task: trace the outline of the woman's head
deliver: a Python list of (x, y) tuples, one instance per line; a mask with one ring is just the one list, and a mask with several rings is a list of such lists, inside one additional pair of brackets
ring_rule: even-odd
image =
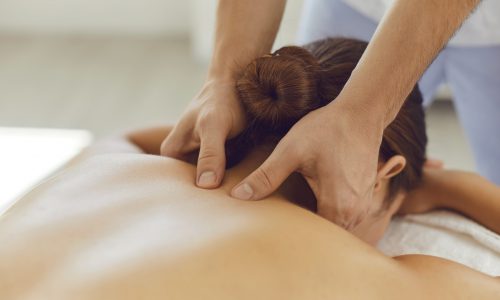
[[(243, 146), (247, 148), (264, 143), (277, 143), (298, 120), (311, 111), (329, 103), (337, 97), (349, 78), (367, 46), (366, 42), (344, 38), (330, 38), (317, 41), (302, 47), (284, 47), (271, 54), (256, 59), (245, 68), (236, 84), (236, 88), (247, 116), (248, 128), (228, 145), (228, 165), (236, 163), (244, 154)], [(379, 158), (379, 172), (384, 173), (379, 177), (387, 180), (387, 186), (383, 187), (384, 195), (381, 208), (388, 208), (393, 202), (399, 192), (406, 191), (418, 185), (421, 178), (423, 165), (425, 161), (425, 149), (427, 141), (425, 130), (425, 121), (421, 95), (416, 85), (407, 98), (395, 119), (384, 131)]]

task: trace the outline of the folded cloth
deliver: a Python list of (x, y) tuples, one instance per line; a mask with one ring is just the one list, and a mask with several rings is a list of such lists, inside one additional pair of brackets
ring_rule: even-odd
[(387, 255), (394, 256), (409, 254), (423, 254), (436, 256), (458, 262), (484, 273), (494, 276), (500, 276), (500, 236), (477, 223), (461, 215), (446, 211), (434, 211), (429, 213), (417, 215), (410, 215), (394, 218), (391, 223), (383, 238), (379, 243), (378, 248)]

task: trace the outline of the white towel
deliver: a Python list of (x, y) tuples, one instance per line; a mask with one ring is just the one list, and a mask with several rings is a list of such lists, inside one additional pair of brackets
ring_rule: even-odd
[(394, 256), (408, 254), (426, 254), (444, 258), (461, 263), (479, 271), (494, 276), (500, 276), (500, 236), (466, 217), (447, 211), (435, 211), (419, 215), (410, 215), (394, 218), (380, 243), (378, 247), (385, 255)]

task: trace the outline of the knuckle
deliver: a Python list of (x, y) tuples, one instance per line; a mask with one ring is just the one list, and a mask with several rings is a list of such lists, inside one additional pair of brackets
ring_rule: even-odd
[(352, 227), (356, 227), (360, 224), (361, 224), (363, 220), (366, 216), (367, 215), (362, 215), (358, 216), (354, 221), (353, 220)]
[(338, 218), (335, 223), (339, 226), (347, 230), (349, 230), (350, 224), (349, 226), (349, 222), (346, 219)]
[(339, 214), (342, 215), (342, 218), (347, 221), (352, 221), (356, 216), (356, 211), (355, 206), (351, 205), (353, 204), (349, 204), (345, 206), (344, 206), (339, 210)]
[(212, 148), (206, 148), (199, 152), (198, 160), (199, 162), (210, 161), (214, 160), (219, 158), (219, 154)]
[(354, 221), (352, 218), (352, 215), (346, 215), (343, 214), (339, 215), (339, 225), (348, 230), (352, 229), (355, 222)]
[(208, 108), (201, 111), (198, 117), (198, 126), (203, 129), (208, 127), (216, 120), (217, 116), (217, 114), (215, 110), (210, 108)]
[(339, 226), (347, 230), (351, 230), (358, 225), (366, 217), (366, 212), (359, 207), (353, 199), (349, 199), (342, 201), (325, 201), (318, 204), (321, 212), (325, 217), (333, 222)]
[(199, 165), (203, 165), (206, 167), (210, 167), (217, 168), (224, 167), (225, 163), (225, 158), (223, 150), (222, 151), (217, 151), (217, 149), (213, 147), (206, 147), (200, 150), (198, 157), (198, 163)]
[(334, 207), (334, 211), (332, 213), (332, 217), (334, 222), (338, 225), (344, 228), (349, 229), (353, 222), (353, 221), (356, 216), (356, 212), (353, 206), (348, 205), (340, 204), (342, 205), (336, 204), (338, 205)]
[(272, 175), (270, 171), (262, 168), (260, 168), (255, 171), (255, 179), (257, 184), (267, 190), (271, 190), (274, 187), (272, 179)]

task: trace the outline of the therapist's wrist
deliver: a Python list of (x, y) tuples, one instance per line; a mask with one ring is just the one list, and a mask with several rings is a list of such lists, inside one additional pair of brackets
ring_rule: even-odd
[(228, 67), (222, 66), (210, 66), (207, 75), (206, 81), (235, 81), (236, 79), (236, 75), (237, 71)]
[(367, 65), (367, 60), (362, 58), (354, 70), (353, 70), (349, 79), (342, 90), (338, 98), (342, 101), (347, 100), (345, 104), (352, 107), (374, 126), (384, 129), (394, 120), (411, 89), (407, 92), (403, 84), (398, 84), (390, 78), (395, 76), (402, 77), (406, 74), (400, 74), (388, 73), (387, 69), (380, 68), (380, 69), (375, 68), (371, 65)]
[(251, 61), (251, 58), (239, 58), (233, 54), (229, 53), (225, 54), (219, 53), (220, 54), (215, 54), (209, 66), (207, 76), (207, 80), (230, 81), (230, 80), (235, 81), (241, 72), (244, 67)]
[[(210, 69), (206, 77), (202, 87), (202, 92), (203, 90), (218, 89), (226, 89), (235, 87), (236, 77), (231, 70), (226, 70), (222, 69), (214, 70)], [(219, 99), (222, 100), (224, 99)]]
[(338, 97), (327, 106), (332, 111), (332, 115), (336, 118), (340, 116), (349, 123), (353, 128), (360, 128), (369, 136), (382, 137), (385, 126), (386, 128), (385, 119), (382, 113), (378, 112), (369, 102), (371, 102), (359, 98), (364, 96), (354, 93), (342, 92)]

